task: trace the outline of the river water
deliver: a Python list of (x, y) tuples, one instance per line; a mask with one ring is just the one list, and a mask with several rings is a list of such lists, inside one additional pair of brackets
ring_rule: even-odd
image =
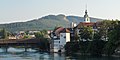
[(28, 49), (27, 53), (26, 51), (25, 53), (23, 48), (9, 48), (7, 52), (4, 51), (4, 49), (0, 48), (0, 60), (120, 60), (120, 58), (116, 57), (101, 57), (87, 56), (82, 56), (78, 55), (80, 56), (76, 55), (66, 56), (66, 55), (62, 53), (63, 54), (53, 53), (40, 52), (36, 52), (38, 51), (32, 49)]

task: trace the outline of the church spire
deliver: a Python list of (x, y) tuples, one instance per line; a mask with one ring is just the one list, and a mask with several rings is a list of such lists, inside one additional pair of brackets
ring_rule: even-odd
[(87, 9), (87, 3), (86, 5), (86, 11)]
[(85, 11), (85, 14), (87, 14), (87, 8)]
[(86, 6), (85, 14), (87, 14), (87, 3)]
[(87, 10), (87, 4), (86, 7), (84, 18), (84, 22), (90, 22), (90, 19), (87, 13), (88, 13)]

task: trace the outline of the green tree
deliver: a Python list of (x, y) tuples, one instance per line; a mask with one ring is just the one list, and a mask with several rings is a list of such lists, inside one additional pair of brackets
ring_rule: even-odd
[(115, 24), (114, 24), (113, 28), (109, 31), (108, 36), (108, 41), (104, 49), (106, 54), (109, 55), (113, 55), (111, 54), (115, 53), (115, 50), (119, 45), (120, 44), (116, 43), (120, 41), (120, 23), (119, 23), (115, 21), (117, 23)]
[(3, 27), (3, 31), (2, 29), (1, 31), (3, 35), (2, 38), (5, 39), (7, 39), (8, 35), (7, 37), (7, 32)]
[(47, 31), (48, 30), (42, 30), (39, 32), (35, 33), (36, 38), (41, 40), (40, 44), (39, 42), (40, 45), (40, 49), (44, 50), (49, 49), (49, 38), (46, 37), (47, 34), (48, 36)]
[(92, 34), (93, 32), (92, 27), (83, 27), (85, 28), (81, 29), (79, 33), (80, 33), (79, 36), (80, 34), (80, 39), (82, 39), (83, 41), (83, 39), (87, 40), (91, 40), (92, 38)]
[(29, 33), (29, 31), (25, 31), (25, 35), (28, 35)]
[(23, 38), (25, 39), (30, 37), (31, 36), (25, 35)]
[(39, 32), (35, 33), (36, 38), (47, 38), (46, 35), (48, 35), (47, 32), (47, 30), (42, 30)]
[(41, 32), (37, 32), (36, 34), (35, 32), (35, 37), (38, 38), (43, 38), (44, 37), (42, 33)]
[(41, 38), (40, 40), (42, 41), (39, 43), (40, 49), (45, 50), (49, 50), (50, 46), (49, 48), (49, 39), (45, 38)]
[(87, 52), (89, 41), (83, 42), (85, 41), (79, 41), (79, 49), (80, 47), (79, 52), (84, 55), (86, 52), (87, 54)]
[[(81, 28), (78, 35), (76, 34), (75, 38), (78, 40), (79, 40), (79, 45), (78, 43), (79, 47), (79, 52), (83, 54), (85, 54), (87, 52), (88, 48), (88, 44), (90, 40), (92, 40), (93, 35), (93, 31), (92, 27), (84, 27), (82, 28)], [(86, 42), (83, 41), (86, 40)], [(73, 47), (72, 49), (74, 49)]]
[(106, 20), (99, 22), (98, 27), (98, 29), (100, 33), (102, 39), (106, 41), (109, 39), (107, 39), (108, 35), (109, 31), (107, 31), (111, 28), (113, 28), (116, 23), (116, 21)]
[(73, 41), (78, 42), (76, 41), (80, 40), (80, 36), (76, 33), (74, 34), (75, 36)]
[(101, 37), (99, 32), (96, 32), (94, 35), (93, 39), (94, 40), (89, 42), (87, 53), (88, 52), (92, 55), (101, 55), (102, 54), (105, 43), (102, 39), (101, 41)]
[(79, 43), (77, 42), (67, 42), (65, 46), (66, 53), (74, 53), (79, 51)]

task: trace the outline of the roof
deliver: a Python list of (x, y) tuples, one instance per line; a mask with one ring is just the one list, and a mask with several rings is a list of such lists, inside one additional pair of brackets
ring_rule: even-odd
[(60, 33), (70, 33), (70, 30), (67, 28), (60, 27), (58, 28), (54, 31), (55, 35), (59, 36)]
[(55, 34), (57, 35), (62, 31), (63, 31), (64, 28), (61, 27), (55, 30)]
[(60, 32), (63, 33), (70, 33), (70, 30), (66, 28), (65, 27), (63, 31)]
[(80, 22), (77, 26), (77, 28), (80, 28), (84, 26), (93, 26), (97, 23), (89, 22)]

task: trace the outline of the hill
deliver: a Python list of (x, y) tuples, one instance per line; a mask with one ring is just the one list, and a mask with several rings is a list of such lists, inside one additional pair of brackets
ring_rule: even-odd
[[(59, 15), (51, 15), (45, 16), (40, 18), (25, 22), (20, 22), (5, 24), (0, 24), (0, 29), (4, 28), (9, 31), (11, 32), (25, 30), (44, 30), (42, 29), (52, 30), (56, 27), (54, 26), (61, 26), (66, 27), (71, 23), (69, 22), (73, 22), (72, 21), (77, 23), (82, 22), (84, 18), (83, 17), (73, 16), (66, 16), (61, 14)], [(94, 18), (90, 18), (92, 22), (100, 21), (103, 19)]]
[[(84, 21), (84, 17), (74, 16), (67, 16), (67, 19), (71, 22), (76, 22), (78, 25), (79, 22), (83, 22)], [(91, 22), (93, 22), (102, 21), (103, 19), (96, 18), (90, 17)]]

